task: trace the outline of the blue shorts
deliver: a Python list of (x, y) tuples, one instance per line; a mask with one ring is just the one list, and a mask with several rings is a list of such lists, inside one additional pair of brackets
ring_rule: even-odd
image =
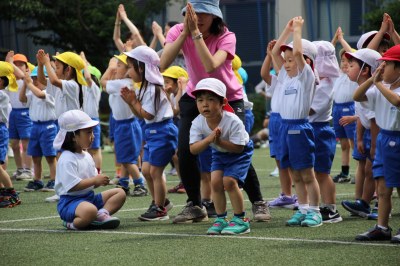
[(53, 147), (53, 142), (57, 134), (57, 127), (54, 121), (47, 121), (43, 122), (34, 122), (32, 127), (31, 136), (29, 140), (27, 154), (34, 157), (39, 157), (46, 156), (44, 157), (52, 156), (56, 156), (57, 151)]
[(289, 167), (295, 170), (300, 170), (314, 167), (315, 159), (315, 143), (313, 129), (307, 120), (303, 119), (282, 119), (280, 130), (278, 137), (279, 145), (280, 149), (279, 153), (280, 157), (279, 158), (281, 167), (284, 169)]
[(29, 116), (29, 108), (22, 108), (20, 109), (12, 109), (10, 113), (9, 124), (9, 138), (12, 139), (29, 139), (31, 134), (32, 122)]
[(154, 166), (163, 167), (167, 165), (171, 160), (177, 148), (178, 138), (178, 129), (173, 123), (172, 119), (168, 119), (161, 122), (157, 122), (146, 125), (145, 136), (145, 140), (146, 144), (144, 147), (144, 151), (143, 162), (149, 162), (150, 165)]
[(279, 150), (279, 140), (278, 142), (279, 130), (281, 125), (281, 121), (282, 119), (279, 113), (272, 112), (270, 113), (269, 126), (269, 138), (270, 156), (273, 158), (279, 158), (278, 154)]
[(314, 128), (315, 144), (315, 157), (314, 170), (319, 173), (323, 173), (330, 174), (331, 169), (335, 154), (336, 148), (336, 139), (335, 134), (332, 128), (329, 124), (329, 122), (315, 122), (310, 124)]
[[(91, 149), (98, 149), (100, 148), (101, 138), (101, 127), (100, 123), (93, 128), (94, 138), (93, 142), (90, 148)], [(92, 118), (92, 120), (99, 121), (100, 121), (99, 118)]]
[(355, 134), (354, 141), (355, 146), (353, 150), (352, 156), (354, 160), (360, 161), (358, 160), (364, 161), (368, 158), (371, 162), (372, 160), (372, 159), (370, 155), (371, 143), (371, 137), (370, 130), (368, 129), (366, 129), (363, 136), (363, 142), (364, 146), (365, 154), (362, 154), (358, 151), (357, 146), (357, 134)]
[(345, 138), (353, 140), (356, 128), (356, 123), (352, 123), (344, 127), (339, 124), (339, 120), (344, 116), (354, 116), (355, 114), (355, 107), (354, 102), (348, 102), (346, 103), (334, 103), (333, 106), (332, 117), (333, 115), (333, 123), (335, 134), (337, 138)]
[(254, 115), (252, 111), (253, 110), (245, 110), (245, 129), (248, 134), (251, 134), (251, 131), (253, 127), (254, 123)]
[(373, 162), (373, 177), (376, 179), (380, 177), (385, 177), (386, 187), (400, 187), (400, 131), (395, 131), (381, 130), (379, 133), (377, 138), (375, 158)]
[(57, 210), (62, 220), (68, 222), (73, 222), (74, 219), (76, 215), (75, 214), (77, 208), (79, 204), (83, 202), (87, 202), (91, 203), (96, 206), (98, 210), (102, 208), (103, 208), (104, 204), (103, 199), (101, 193), (97, 194), (96, 194), (92, 191), (84, 195), (76, 196), (62, 195), (57, 205)]
[(1, 165), (5, 163), (6, 158), (8, 150), (9, 133), (6, 125), (5, 124), (0, 122), (0, 163)]
[(146, 127), (146, 123), (144, 119), (138, 119), (138, 122), (140, 126), (142, 134), (142, 141), (144, 141), (145, 131)]
[(114, 140), (115, 125), (115, 121), (116, 121), (114, 117), (113, 116), (112, 111), (109, 116), (109, 139), (112, 143)]
[(140, 153), (142, 140), (142, 135), (140, 126), (136, 118), (124, 120), (115, 120), (114, 143), (114, 147), (116, 158), (117, 163), (123, 163), (136, 164)]
[(253, 142), (250, 140), (248, 144), (244, 148), (243, 152), (239, 153), (222, 152), (212, 149), (212, 161), (211, 172), (219, 170), (223, 171), (223, 176), (228, 176), (233, 178), (237, 180), (240, 185), (243, 185), (245, 180), (247, 176), (248, 170), (250, 165), (253, 152)]
[(209, 145), (207, 149), (206, 149), (198, 155), (199, 167), (200, 171), (203, 172), (211, 172), (212, 156), (212, 149)]

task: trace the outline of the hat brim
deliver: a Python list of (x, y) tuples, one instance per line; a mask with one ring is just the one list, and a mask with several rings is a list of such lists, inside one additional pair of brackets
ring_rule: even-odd
[(281, 53), (282, 52), (284, 52), (288, 49), (293, 50), (293, 47), (290, 46), (286, 44), (284, 44), (280, 46)]
[(197, 93), (204, 91), (210, 92), (220, 97), (225, 98), (227, 98), (223, 95), (221, 95), (217, 93), (211, 89), (207, 88), (198, 88), (198, 89), (196, 88), (195, 90), (191, 92), (192, 94), (192, 95), (196, 96)]
[[(223, 19), (223, 16), (221, 11), (219, 7), (216, 7), (213, 5), (208, 4), (204, 3), (190, 3), (192, 6), (196, 14), (197, 13), (202, 13), (214, 15), (222, 19)], [(186, 10), (186, 6), (182, 9), (181, 13), (184, 17), (185, 16)]]
[(388, 57), (382, 57), (377, 60), (382, 61), (396, 61), (400, 62), (400, 58)]

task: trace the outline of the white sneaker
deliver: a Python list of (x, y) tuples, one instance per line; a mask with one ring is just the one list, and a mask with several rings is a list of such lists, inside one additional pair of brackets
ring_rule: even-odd
[(278, 167), (276, 167), (273, 172), (270, 173), (270, 176), (275, 177), (279, 177), (279, 171)]
[(9, 145), (7, 154), (9, 158), (13, 158), (14, 157), (14, 153), (11, 147)]
[(47, 202), (58, 202), (60, 198), (57, 194), (50, 197), (48, 197), (44, 200)]

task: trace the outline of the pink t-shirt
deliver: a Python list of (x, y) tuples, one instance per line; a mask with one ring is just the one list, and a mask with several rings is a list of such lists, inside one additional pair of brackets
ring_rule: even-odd
[[(182, 48), (189, 77), (189, 81), (186, 88), (189, 96), (194, 97), (191, 93), (198, 82), (202, 79), (212, 77), (220, 80), (227, 86), (227, 97), (228, 101), (234, 101), (243, 99), (242, 85), (238, 81), (233, 71), (231, 62), (234, 56), (236, 47), (236, 38), (234, 33), (225, 28), (224, 34), (216, 36), (211, 34), (207, 39), (204, 40), (211, 54), (214, 55), (218, 50), (222, 50), (228, 52), (227, 60), (212, 73), (207, 73), (198, 55), (193, 41), (190, 37), (186, 38)], [(183, 29), (183, 24), (177, 24), (170, 29), (166, 39), (166, 43), (171, 43), (175, 41), (181, 33)]]

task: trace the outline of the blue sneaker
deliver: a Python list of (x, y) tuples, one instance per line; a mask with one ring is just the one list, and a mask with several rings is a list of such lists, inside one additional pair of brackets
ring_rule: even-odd
[(367, 219), (370, 220), (377, 220), (378, 218), (378, 207), (376, 206), (370, 210), (372, 211), (367, 215)]
[(207, 230), (207, 234), (210, 235), (217, 235), (221, 234), (222, 230), (228, 226), (228, 221), (226, 219), (222, 218), (216, 218), (213, 225)]
[(46, 192), (54, 192), (55, 190), (54, 191), (55, 181), (53, 180), (49, 180), (45, 187), (42, 188), (41, 191)]
[(36, 180), (34, 181), (29, 181), (27, 185), (24, 189), (25, 192), (29, 192), (38, 191), (42, 190), (44, 186), (43, 182), (40, 180)]
[(306, 227), (317, 227), (322, 225), (322, 217), (321, 213), (313, 211), (314, 210), (309, 210), (306, 215), (304, 220), (301, 222), (301, 226)]
[(287, 226), (300, 226), (302, 221), (305, 219), (306, 215), (307, 214), (303, 214), (299, 211), (297, 211), (286, 223)]
[(234, 216), (227, 226), (221, 231), (221, 234), (226, 235), (232, 235), (241, 234), (245, 234), (250, 232), (250, 223), (248, 218), (241, 218)]
[(364, 201), (360, 199), (357, 199), (357, 200), (353, 202), (349, 201), (346, 200), (341, 202), (341, 204), (345, 209), (351, 213), (364, 218), (367, 217), (370, 212), (370, 206)]

